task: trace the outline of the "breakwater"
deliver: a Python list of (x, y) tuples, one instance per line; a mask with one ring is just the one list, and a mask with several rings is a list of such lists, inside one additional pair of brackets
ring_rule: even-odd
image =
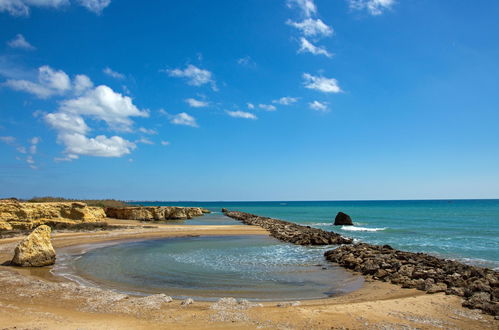
[(267, 217), (263, 217), (248, 213), (236, 211), (231, 211), (224, 209), (223, 211), (226, 216), (242, 222), (249, 225), (257, 225), (269, 231), (271, 236), (282, 241), (292, 243), (298, 245), (320, 245), (343, 244), (351, 244), (354, 240), (342, 236), (336, 233), (326, 231), (308, 226), (304, 226), (285, 221)]

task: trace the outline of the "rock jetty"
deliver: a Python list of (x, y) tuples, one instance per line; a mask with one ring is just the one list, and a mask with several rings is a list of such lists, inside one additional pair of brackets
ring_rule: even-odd
[(12, 260), (12, 264), (24, 267), (38, 267), (51, 265), (55, 263), (56, 255), (55, 251), (51, 243), (50, 235), (51, 233), (51, 227), (44, 225), (38, 227), (16, 246), (13, 259)]
[(350, 216), (342, 212), (338, 212), (338, 213), (335, 218), (334, 225), (354, 225)]
[(0, 230), (10, 230), (15, 229), (26, 230), (30, 230), (44, 224), (54, 227), (66, 225), (68, 226), (81, 223), (91, 223), (104, 221), (105, 217), (104, 209), (97, 207), (88, 207), (85, 203), (77, 202), (56, 202), (40, 203), (20, 202), (13, 200), (5, 200), (0, 203)]
[(210, 212), (210, 211), (197, 207), (180, 207), (158, 206), (139, 206), (135, 207), (120, 207), (122, 208), (109, 207), (104, 210), (108, 218), (134, 220), (149, 221), (172, 220), (190, 219)]
[(320, 229), (304, 226), (289, 222), (267, 217), (262, 217), (252, 214), (236, 211), (231, 211), (225, 210), (225, 215), (249, 225), (257, 225), (269, 231), (272, 236), (282, 241), (292, 243), (298, 245), (319, 245), (342, 244), (352, 244), (352, 239), (344, 237), (334, 232), (328, 232)]
[(442, 259), (422, 253), (415, 253), (400, 251), (392, 248), (388, 245), (380, 246), (361, 243), (362, 244), (345, 245), (329, 251), (325, 252), (326, 259), (342, 266), (372, 277), (373, 279), (388, 282), (399, 285), (405, 288), (415, 288), (430, 293), (444, 292), (464, 298), (463, 306), (484, 311), (499, 318), (499, 273), (492, 270), (463, 264), (455, 261)]

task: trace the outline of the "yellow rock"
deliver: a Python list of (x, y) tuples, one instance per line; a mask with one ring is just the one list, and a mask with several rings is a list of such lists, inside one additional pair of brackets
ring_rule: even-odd
[(118, 208), (110, 207), (106, 208), (105, 212), (108, 217), (119, 219), (124, 219), (143, 220), (147, 221), (158, 220), (188, 219), (194, 217), (203, 215), (203, 209), (196, 207), (180, 207), (158, 206), (148, 206), (146, 207), (128, 207)]
[(106, 216), (103, 208), (93, 207), (88, 207), (85, 203), (75, 202), (61, 202), (39, 203), (31, 203), (12, 201), (3, 201), (0, 205), (0, 221), (8, 222), (13, 228), (20, 229), (31, 229), (36, 227), (41, 224), (53, 224), (57, 223), (74, 224), (84, 222), (94, 222), (103, 221)]
[(29, 235), (20, 242), (15, 249), (15, 254), (12, 263), (19, 266), (26, 267), (37, 267), (51, 265), (55, 263), (56, 256), (55, 251), (51, 243), (50, 235), (51, 233), (51, 228), (45, 225), (42, 225), (38, 227)]
[(12, 230), (12, 226), (7, 222), (3, 221), (0, 221), (0, 231), (5, 231)]

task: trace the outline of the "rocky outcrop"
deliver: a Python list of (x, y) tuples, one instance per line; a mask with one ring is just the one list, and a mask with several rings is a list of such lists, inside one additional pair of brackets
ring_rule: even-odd
[(59, 224), (66, 225), (103, 221), (106, 216), (102, 208), (88, 206), (84, 203), (76, 202), (62, 202), (34, 203), (20, 202), (11, 200), (0, 203), (0, 222), (7, 222), (13, 229), (30, 230), (40, 225), (45, 224), (55, 227)]
[(246, 224), (259, 226), (269, 231), (271, 235), (279, 240), (299, 245), (319, 245), (342, 244), (348, 244), (352, 243), (352, 239), (344, 237), (338, 234), (307, 226), (304, 226), (293, 223), (271, 218), (259, 216), (247, 213), (227, 210), (224, 215), (240, 221)]
[(0, 231), (9, 231), (13, 229), (11, 225), (7, 222), (3, 221), (0, 221)]
[(105, 209), (107, 217), (119, 219), (150, 221), (166, 220), (187, 219), (203, 215), (203, 213), (208, 213), (211, 211), (196, 207), (177, 207), (155, 206), (147, 206), (145, 207), (133, 207), (113, 208), (109, 207)]
[(492, 270), (463, 264), (455, 261), (442, 259), (422, 253), (415, 253), (400, 251), (392, 248), (388, 245), (379, 246), (362, 243), (353, 245), (345, 245), (325, 253), (326, 259), (342, 266), (372, 277), (373, 279), (397, 284), (405, 288), (415, 288), (431, 294), (441, 292), (460, 296), (465, 299), (463, 306), (482, 310), (497, 317), (499, 313), (499, 273)]
[(350, 216), (342, 212), (338, 212), (338, 213), (335, 218), (334, 225), (354, 225)]
[(56, 255), (50, 239), (51, 228), (45, 225), (42, 225), (38, 227), (29, 235), (19, 243), (15, 249), (15, 254), (11, 264), (24, 267), (39, 267), (55, 264)]

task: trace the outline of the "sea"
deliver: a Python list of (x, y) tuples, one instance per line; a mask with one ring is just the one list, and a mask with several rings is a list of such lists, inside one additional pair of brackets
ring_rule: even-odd
[[(280, 219), (329, 231), (333, 231), (345, 236), (352, 237), (357, 241), (375, 244), (388, 244), (397, 249), (414, 252), (425, 252), (439, 257), (458, 260), (465, 263), (499, 270), (499, 199), (488, 199), (486, 200), (418, 200), (374, 201), (281, 201), (245, 202), (135, 202), (142, 205), (187, 206), (196, 206), (208, 209), (214, 213), (204, 219), (203, 217), (185, 221), (185, 224), (200, 224), (204, 223), (223, 224), (234, 224), (233, 220), (221, 217), (221, 208), (246, 212)], [(355, 226), (334, 226), (334, 217), (341, 211), (351, 216)]]
[[(279, 300), (317, 299), (340, 295), (354, 291), (362, 286), (364, 279), (336, 265), (325, 261), (323, 253), (337, 246), (298, 246), (280, 241), (266, 235), (237, 235), (233, 236), (199, 236), (110, 242), (80, 246), (74, 246), (58, 251), (58, 258), (53, 272), (86, 285), (109, 288), (120, 292), (141, 295), (164, 293), (177, 298), (192, 297), (203, 300), (213, 300), (223, 297), (234, 297), (260, 301)], [(134, 202), (134, 204), (148, 206), (194, 206), (208, 209), (213, 212), (193, 219), (166, 222), (189, 225), (237, 225), (241, 223), (228, 217), (221, 212), (222, 208), (241, 211), (280, 219), (339, 233), (360, 242), (388, 245), (401, 250), (427, 253), (443, 258), (458, 260), (464, 263), (499, 270), (499, 200), (426, 200), (422, 201), (286, 201), (262, 202)], [(355, 226), (333, 226), (335, 215), (340, 211), (350, 214)]]

